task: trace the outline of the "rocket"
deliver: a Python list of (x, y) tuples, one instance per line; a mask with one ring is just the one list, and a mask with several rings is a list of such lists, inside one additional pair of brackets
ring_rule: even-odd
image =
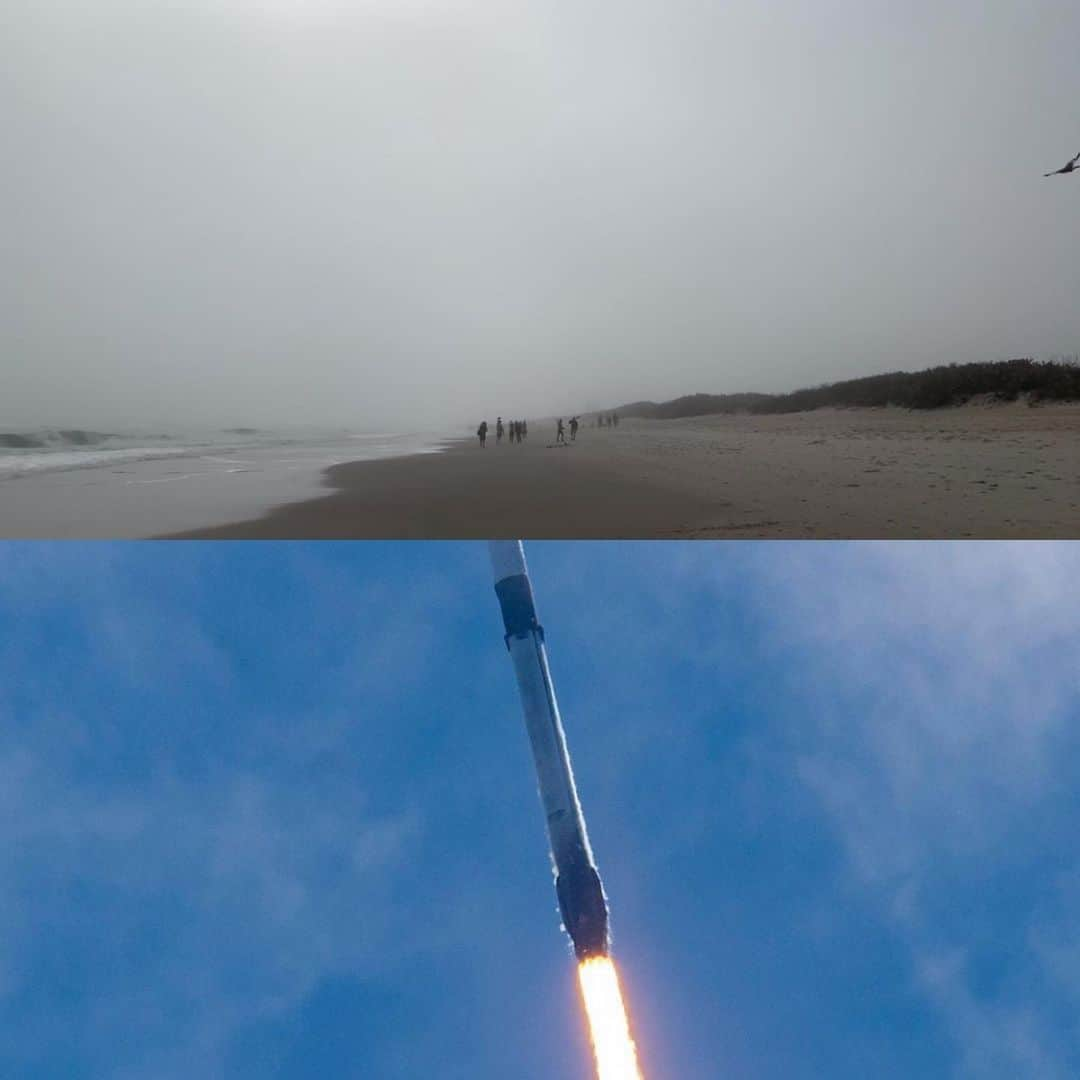
[(547, 659), (542, 628), (538, 621), (521, 541), (489, 541), (495, 588), (505, 627), (505, 643), (513, 663), (538, 780), (556, 879), (556, 892), (564, 926), (579, 960), (608, 954), (610, 948), (607, 901), (588, 840)]

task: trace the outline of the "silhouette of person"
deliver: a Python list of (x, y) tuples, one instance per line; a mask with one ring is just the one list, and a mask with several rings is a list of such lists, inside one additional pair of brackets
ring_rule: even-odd
[(500, 444), (504, 434), (504, 425), (501, 417), (498, 417), (496, 427), (496, 437), (497, 445)]
[(486, 447), (486, 439), (488, 426), (486, 421), (482, 421), (477, 430), (477, 434), (481, 448)]
[(556, 441), (557, 443), (561, 442), (565, 443), (565, 436), (563, 419), (559, 418), (557, 422), (557, 428)]
[(569, 423), (571, 436), (571, 441), (576, 441), (576, 437), (579, 425), (578, 418), (575, 416), (570, 419)]
[(527, 433), (528, 435), (527, 426), (527, 421), (523, 420), (521, 423), (521, 437), (527, 440)]
[(612, 413), (612, 422), (615, 427), (618, 427), (619, 418), (617, 413)]

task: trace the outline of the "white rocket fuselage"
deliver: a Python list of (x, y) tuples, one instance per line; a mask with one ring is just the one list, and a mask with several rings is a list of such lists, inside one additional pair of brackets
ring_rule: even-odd
[(533, 755), (556, 875), (556, 888), (564, 923), (580, 958), (608, 953), (608, 920), (606, 902), (587, 836), (546, 655), (543, 630), (538, 621), (523, 552), (520, 541), (493, 541), (489, 542), (497, 596), (502, 610), (507, 648), (512, 659)]

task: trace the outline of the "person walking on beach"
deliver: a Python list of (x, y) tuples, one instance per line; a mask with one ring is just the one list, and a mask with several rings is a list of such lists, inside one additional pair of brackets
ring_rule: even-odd
[(477, 430), (477, 434), (481, 448), (485, 448), (486, 444), (486, 438), (488, 427), (486, 420), (481, 422)]
[(496, 427), (496, 437), (497, 445), (500, 444), (504, 434), (504, 425), (501, 417), (498, 417)]
[(557, 423), (556, 443), (565, 443), (565, 438), (564, 423), (562, 418), (558, 418)]
[(523, 420), (521, 422), (520, 439), (527, 439), (527, 421)]
[(574, 416), (569, 421), (571, 437), (571, 441), (576, 441), (576, 437), (579, 425), (578, 417)]
[(619, 418), (617, 413), (613, 413), (611, 418), (613, 426), (616, 427), (618, 426)]

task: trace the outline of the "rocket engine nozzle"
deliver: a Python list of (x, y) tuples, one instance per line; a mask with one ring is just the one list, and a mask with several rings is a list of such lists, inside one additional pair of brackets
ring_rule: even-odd
[(556, 880), (556, 890), (564, 926), (573, 943), (576, 956), (580, 961), (595, 956), (608, 955), (610, 948), (607, 902), (598, 872), (592, 865), (586, 865), (577, 869), (561, 872)]

